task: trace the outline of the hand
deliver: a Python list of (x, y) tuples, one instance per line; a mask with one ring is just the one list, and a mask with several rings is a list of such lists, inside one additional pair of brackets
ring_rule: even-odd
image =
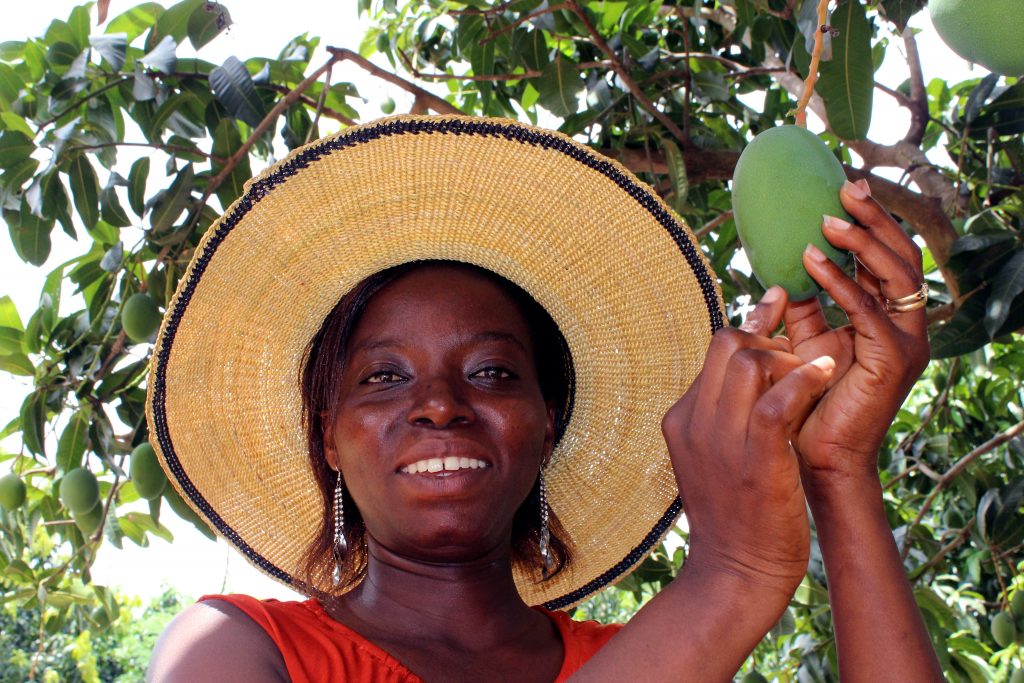
[(726, 328), (718, 331), (712, 340), (703, 370), (688, 391), (666, 414), (662, 426), (677, 477), (682, 501), (690, 526), (690, 553), (686, 564), (689, 571), (728, 572), (745, 578), (786, 604), (805, 573), (809, 554), (809, 527), (798, 459), (791, 443), (828, 383), (834, 364), (828, 357), (808, 364), (787, 350), (790, 344), (767, 337), (781, 322), (785, 297), (780, 287), (769, 291), (741, 329)]
[(796, 355), (806, 360), (829, 354), (838, 364), (827, 391), (805, 422), (795, 443), (804, 467), (804, 484), (809, 490), (818, 484), (854, 476), (877, 478), (877, 453), (891, 422), (929, 358), (925, 308), (907, 312), (886, 312), (885, 298), (894, 299), (916, 292), (923, 283), (921, 251), (888, 213), (871, 198), (865, 180), (856, 185), (847, 182), (840, 194), (844, 207), (857, 222), (855, 226), (835, 218), (827, 218), (822, 229), (831, 244), (852, 252), (856, 259), (856, 279), (852, 279), (810, 246), (802, 259), (810, 274), (848, 314), (850, 325), (831, 330), (816, 299), (788, 304), (784, 313), (785, 327)]

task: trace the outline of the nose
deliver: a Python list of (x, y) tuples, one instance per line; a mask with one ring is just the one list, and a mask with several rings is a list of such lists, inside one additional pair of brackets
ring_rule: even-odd
[(431, 379), (422, 383), (421, 388), (415, 395), (408, 414), (408, 423), (415, 425), (434, 428), (448, 428), (464, 424), (471, 424), (475, 419), (474, 411), (461, 390), (451, 381), (443, 379)]

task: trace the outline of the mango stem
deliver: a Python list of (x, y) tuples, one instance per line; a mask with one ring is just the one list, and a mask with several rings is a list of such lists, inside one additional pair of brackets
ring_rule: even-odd
[(824, 33), (828, 30), (827, 23), (828, 8), (829, 0), (820, 0), (818, 6), (818, 29), (815, 33), (814, 43), (808, 75), (804, 83), (804, 89), (795, 111), (795, 122), (797, 126), (806, 128), (806, 108), (814, 91), (814, 87), (817, 80), (819, 67), (824, 45)]

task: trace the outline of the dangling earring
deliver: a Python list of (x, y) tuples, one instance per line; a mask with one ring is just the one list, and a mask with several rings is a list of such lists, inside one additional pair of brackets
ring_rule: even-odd
[(549, 506), (547, 500), (546, 487), (543, 468), (539, 474), (539, 492), (541, 524), (539, 548), (544, 564), (542, 575), (546, 579), (553, 568), (554, 564), (551, 552), (550, 544), (549, 517)]
[(343, 490), (342, 477), (339, 470), (334, 495), (334, 541), (332, 551), (335, 564), (332, 580), (334, 586), (338, 586), (341, 581), (342, 566), (347, 552), (347, 541), (344, 531)]

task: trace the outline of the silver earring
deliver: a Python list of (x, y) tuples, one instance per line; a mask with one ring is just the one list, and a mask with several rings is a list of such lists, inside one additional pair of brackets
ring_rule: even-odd
[(539, 492), (541, 524), (539, 548), (543, 560), (544, 566), (542, 572), (545, 579), (553, 568), (554, 564), (551, 552), (550, 545), (549, 514), (549, 506), (547, 500), (546, 487), (543, 469), (541, 468), (539, 476)]
[(332, 552), (335, 565), (332, 578), (334, 586), (338, 586), (341, 581), (342, 566), (347, 552), (347, 540), (344, 533), (343, 490), (341, 472), (338, 473), (334, 495), (334, 541)]

